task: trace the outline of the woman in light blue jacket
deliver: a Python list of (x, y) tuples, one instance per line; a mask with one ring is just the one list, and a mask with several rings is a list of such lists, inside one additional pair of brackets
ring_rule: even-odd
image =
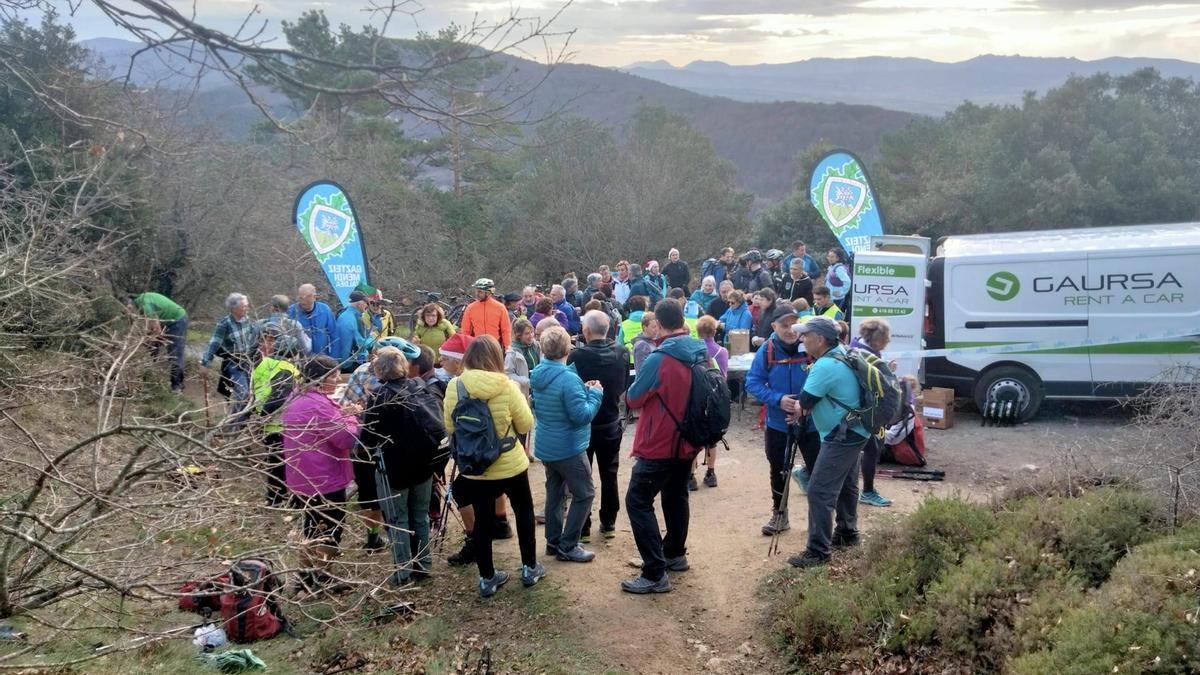
[[(536, 419), (534, 447), (534, 455), (543, 462), (546, 478), (546, 497), (545, 520), (547, 549), (554, 549), (559, 560), (571, 562), (590, 562), (595, 555), (578, 544), (582, 529), (590, 511), (594, 495), (591, 470), (586, 453), (590, 440), (591, 422), (601, 403), (603, 391), (599, 382), (591, 381), (585, 384), (576, 373), (574, 366), (565, 364), (572, 344), (569, 334), (562, 327), (550, 327), (539, 338), (544, 360), (530, 373), (531, 392)], [(572, 497), (565, 524), (562, 517), (562, 504), (568, 489)]]
[(746, 303), (744, 293), (738, 290), (734, 290), (729, 293), (727, 300), (729, 307), (725, 313), (719, 318), (720, 326), (724, 333), (727, 344), (730, 330), (753, 329), (753, 316)]

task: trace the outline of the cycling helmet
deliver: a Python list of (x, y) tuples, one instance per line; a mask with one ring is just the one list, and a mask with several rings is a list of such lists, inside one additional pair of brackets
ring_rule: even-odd
[(771, 249), (767, 251), (765, 256), (766, 260), (771, 261), (781, 261), (785, 257), (782, 251), (778, 249)]
[(420, 354), (420, 348), (407, 340), (399, 337), (387, 337), (378, 340), (375, 344), (376, 348), (389, 347), (394, 347), (401, 351), (405, 358), (411, 360), (416, 359)]
[(490, 291), (493, 291), (495, 287), (493, 280), (486, 278), (480, 278), (473, 284), (473, 288)]
[(760, 251), (756, 249), (751, 250), (746, 252), (743, 257), (748, 262), (757, 262), (761, 263), (763, 260), (763, 255)]

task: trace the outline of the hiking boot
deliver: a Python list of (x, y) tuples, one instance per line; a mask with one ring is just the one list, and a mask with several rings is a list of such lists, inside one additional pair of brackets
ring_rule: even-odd
[(463, 546), (457, 553), (453, 554), (447, 558), (447, 562), (453, 566), (459, 566), (472, 564), (476, 562), (476, 558), (474, 541), (472, 537), (468, 536), (464, 540)]
[(556, 556), (557, 560), (567, 562), (585, 563), (590, 562), (595, 558), (594, 552), (589, 551), (578, 545), (573, 549), (565, 552), (561, 551), (557, 552)]
[(718, 486), (717, 478), (714, 470), (710, 468), (706, 473), (703, 480), (703, 484), (707, 487), (714, 488)]
[[(685, 572), (691, 568), (685, 554), (680, 556), (666, 559), (666, 567), (668, 571), (677, 572)], [(627, 560), (627, 565), (633, 568), (641, 569), (644, 564), (641, 558), (631, 558)]]
[(580, 543), (591, 543), (591, 534), (589, 530), (585, 530), (581, 532), (579, 540)]
[(892, 505), (892, 501), (882, 496), (877, 491), (871, 490), (873, 491), (866, 491), (861, 493), (859, 501), (863, 504), (879, 507), (888, 507)]
[(808, 486), (811, 475), (808, 470), (803, 467), (797, 467), (792, 471), (792, 476), (801, 494), (806, 495), (808, 491)]
[(546, 576), (546, 571), (542, 563), (538, 562), (532, 568), (527, 565), (522, 566), (521, 580), (523, 585), (527, 588), (537, 584), (540, 580)]
[(831, 539), (831, 546), (838, 548), (846, 548), (859, 545), (861, 539), (859, 533), (848, 534), (835, 531)]
[(698, 485), (694, 473), (689, 476), (687, 484), (687, 489), (689, 492), (698, 491)]
[(495, 595), (499, 588), (505, 584), (509, 579), (509, 575), (505, 572), (500, 570), (495, 570), (491, 579), (479, 578), (479, 592), (481, 597), (485, 598), (489, 598)]
[(369, 552), (376, 552), (382, 550), (387, 546), (381, 535), (378, 531), (369, 531), (365, 545), (365, 549)]
[(807, 550), (802, 554), (789, 557), (787, 562), (794, 567), (804, 569), (827, 565), (830, 559), (828, 556), (822, 556)]
[(686, 555), (683, 555), (672, 558), (666, 558), (666, 567), (668, 571), (679, 572), (684, 572), (689, 570), (690, 568)]
[(773, 513), (768, 523), (763, 526), (761, 530), (764, 536), (774, 536), (790, 529), (787, 513), (776, 510)]
[(665, 574), (659, 581), (652, 581), (640, 575), (638, 577), (621, 581), (621, 588), (624, 592), (635, 594), (665, 593), (670, 591), (671, 587), (668, 579)]
[(601, 534), (604, 539), (611, 539), (615, 538), (616, 534), (616, 530), (615, 526), (608, 525), (610, 526), (601, 525), (600, 530)]
[(493, 531), (493, 540), (500, 540), (511, 539), (513, 536), (513, 531), (507, 519), (497, 519)]

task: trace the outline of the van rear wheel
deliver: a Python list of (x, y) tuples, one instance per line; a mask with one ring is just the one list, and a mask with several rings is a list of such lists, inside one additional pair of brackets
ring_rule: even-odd
[(974, 392), (974, 399), (977, 407), (982, 413), (989, 397), (1002, 389), (1015, 389), (1018, 393), (1019, 408), (1018, 421), (1025, 422), (1033, 418), (1039, 409), (1044, 397), (1042, 384), (1036, 375), (1022, 368), (1014, 366), (1001, 366), (987, 371), (977, 380)]

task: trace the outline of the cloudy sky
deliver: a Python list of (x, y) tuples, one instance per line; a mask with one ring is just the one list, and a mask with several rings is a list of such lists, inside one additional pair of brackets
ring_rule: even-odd
[[(718, 60), (740, 64), (790, 62), (809, 58), (875, 55), (922, 57), (942, 61), (956, 61), (987, 53), (1077, 57), (1089, 60), (1111, 56), (1145, 56), (1200, 60), (1200, 0), (577, 0), (567, 7), (550, 0), (426, 0), (416, 16), (393, 20), (388, 34), (404, 37), (422, 29), (432, 31), (451, 22), (493, 21), (514, 11), (521, 16), (549, 18), (560, 10), (551, 30), (574, 32), (570, 39), (571, 61), (609, 66), (664, 59), (678, 66), (696, 60)], [(197, 18), (210, 26), (235, 31), (255, 6), (258, 11), (249, 24), (257, 27), (266, 22), (265, 35), (279, 35), (279, 21), (295, 17), (307, 9), (324, 9), (333, 21), (360, 25), (371, 20), (361, 9), (372, 0), (195, 0)], [(126, 37), (84, 0), (72, 19), (81, 37)], [(545, 61), (545, 54), (531, 44), (528, 55)], [(175, 2), (182, 11), (191, 12), (192, 2)]]

